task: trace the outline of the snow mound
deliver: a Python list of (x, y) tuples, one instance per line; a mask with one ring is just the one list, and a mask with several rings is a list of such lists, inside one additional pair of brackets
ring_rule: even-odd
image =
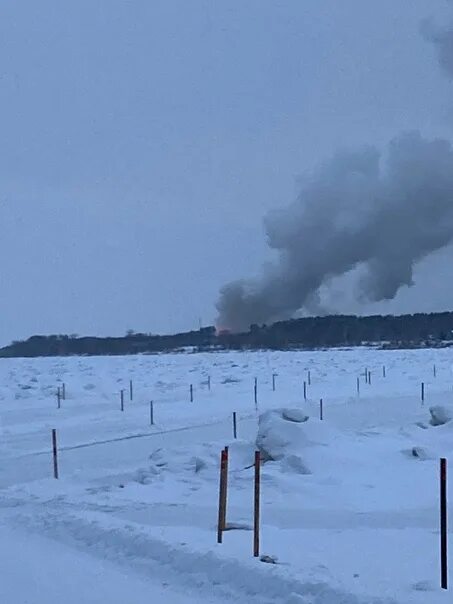
[(453, 417), (453, 408), (442, 405), (436, 405), (429, 408), (431, 416), (430, 423), (433, 426), (438, 426), (443, 425), (451, 421)]
[(297, 455), (301, 447), (306, 441), (306, 436), (301, 427), (308, 419), (308, 416), (300, 413), (300, 410), (283, 409), (269, 410), (260, 415), (256, 445), (260, 451), (264, 461), (277, 461), (281, 460), (289, 455)]
[[(210, 480), (217, 480), (220, 461), (220, 448), (218, 443), (205, 443), (193, 447), (189, 456), (186, 448), (169, 449), (161, 448), (154, 450), (149, 456), (149, 462), (147, 468), (140, 468), (134, 475), (133, 480), (141, 484), (145, 485), (157, 480), (161, 480), (172, 475), (177, 476), (183, 480), (195, 478)], [(253, 466), (255, 448), (252, 442), (238, 440), (229, 444), (229, 470), (234, 472), (243, 470)]]

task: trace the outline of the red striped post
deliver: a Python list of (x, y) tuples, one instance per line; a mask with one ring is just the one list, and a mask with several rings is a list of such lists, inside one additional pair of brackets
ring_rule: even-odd
[(57, 438), (56, 429), (52, 429), (52, 438), (53, 460), (53, 464), (54, 478), (57, 479), (59, 478), (58, 466), (57, 445)]
[(255, 462), (254, 466), (255, 470), (254, 477), (254, 537), (253, 542), (254, 544), (253, 549), (254, 553), (254, 557), (259, 557), (260, 543), (260, 466), (261, 460), (260, 455), (260, 451), (255, 451)]

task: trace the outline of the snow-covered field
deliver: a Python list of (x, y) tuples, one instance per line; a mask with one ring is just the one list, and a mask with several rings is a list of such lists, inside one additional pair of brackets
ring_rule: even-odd
[[(453, 408), (453, 350), (387, 351), (359, 349), (318, 352), (248, 352), (96, 358), (0, 360), (0, 601), (9, 604), (149, 603), (180, 604), (234, 602), (253, 604), (377, 604), (446, 603), (449, 594), (439, 589), (439, 533), (438, 468), (440, 456), (450, 457), (453, 450), (453, 423), (432, 427), (429, 408), (435, 404)], [(252, 557), (253, 458), (261, 415), (260, 442), (267, 442), (275, 460), (262, 466), (262, 553), (277, 557), (278, 564), (266, 564)], [(216, 543), (219, 455), (225, 444), (230, 447), (229, 490), (227, 522), (243, 528), (225, 532), (223, 545)], [(266, 411), (281, 408), (300, 409), (311, 417), (304, 423), (285, 422), (278, 413), (261, 417)], [(57, 428), (60, 480), (52, 478), (51, 428)], [(238, 441), (232, 439), (232, 411), (238, 413)], [(56, 389), (65, 383), (66, 398), (57, 409)], [(154, 425), (150, 426), (150, 400), (154, 401)], [(319, 420), (319, 398), (323, 398), (324, 420)], [(254, 379), (258, 383), (258, 405), (254, 403)], [(364, 370), (371, 370), (371, 385), (365, 383)], [(421, 382), (425, 382), (425, 403), (421, 401)], [(124, 390), (124, 412), (120, 408), (120, 392)], [(129, 395), (129, 380), (133, 381), (133, 401)], [(303, 381), (307, 382), (307, 402), (303, 395)]]

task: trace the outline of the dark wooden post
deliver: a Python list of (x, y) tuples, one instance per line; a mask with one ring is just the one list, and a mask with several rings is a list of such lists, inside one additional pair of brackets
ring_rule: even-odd
[(227, 506), (228, 490), (228, 471), (229, 453), (229, 449), (227, 445), (224, 449), (225, 456), (224, 473), (225, 474), (224, 479), (223, 501), (222, 510), (222, 530), (225, 531), (226, 529)]
[(225, 481), (226, 477), (225, 473), (226, 463), (226, 453), (224, 449), (221, 453), (220, 474), (219, 497), (218, 520), (217, 543), (222, 543), (224, 529), (223, 524), (224, 513), (223, 509), (225, 497)]
[(193, 386), (194, 385), (190, 384), (190, 402), (192, 403), (194, 399), (193, 392)]
[(57, 408), (60, 409), (61, 407), (61, 391), (59, 386), (57, 389)]
[(59, 478), (58, 466), (57, 445), (57, 438), (56, 429), (52, 429), (52, 438), (53, 460), (53, 464), (54, 478), (57, 479)]
[(133, 382), (131, 379), (129, 382), (129, 387), (130, 401), (134, 400), (133, 399)]
[(237, 439), (237, 416), (236, 412), (233, 412), (233, 433), (234, 439)]
[(323, 399), (320, 399), (320, 420), (323, 420)]
[(123, 413), (124, 411), (124, 389), (120, 390), (120, 408)]
[(154, 425), (154, 416), (153, 401), (151, 401), (150, 404), (150, 425)]
[(255, 451), (255, 462), (254, 485), (254, 545), (253, 549), (254, 553), (254, 557), (259, 557), (260, 545), (260, 461), (261, 463), (260, 455), (260, 451)]
[(442, 589), (448, 589), (448, 571), (447, 548), (448, 543), (447, 512), (448, 511), (447, 504), (447, 462), (446, 458), (441, 458), (440, 461), (440, 536), (441, 558), (441, 585)]

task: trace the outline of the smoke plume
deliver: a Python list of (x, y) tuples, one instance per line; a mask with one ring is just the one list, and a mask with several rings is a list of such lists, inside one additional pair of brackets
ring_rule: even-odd
[(278, 252), (280, 259), (257, 280), (240, 280), (224, 286), (217, 305), (220, 325), (236, 330), (247, 328), (253, 323), (263, 323), (289, 317), (315, 299), (321, 286), (333, 278), (361, 266), (365, 272), (358, 285), (358, 297), (370, 301), (392, 299), (401, 287), (413, 285), (413, 266), (428, 254), (445, 246), (453, 240), (453, 149), (447, 140), (424, 140), (418, 132), (402, 134), (391, 142), (384, 157), (372, 146), (355, 152), (338, 154), (318, 170), (305, 185), (297, 201), (285, 209), (267, 214), (265, 224), (269, 245)]
[(453, 78), (453, 20), (449, 26), (441, 28), (437, 27), (430, 21), (425, 21), (422, 26), (422, 32), (427, 40), (433, 43), (437, 50), (439, 62), (446, 74), (451, 78)]
[[(400, 135), (391, 141), (384, 155), (371, 146), (352, 152), (339, 153), (317, 170), (305, 184), (296, 202), (284, 209), (269, 213), (264, 220), (269, 246), (276, 251), (278, 258), (257, 280), (239, 280), (223, 286), (216, 306), (219, 313), (218, 325), (237, 331), (249, 328), (252, 323), (266, 323), (291, 317), (299, 310), (313, 308), (319, 301), (321, 288), (335, 277), (342, 276), (356, 268), (361, 275), (355, 294), (359, 301), (377, 301), (393, 299), (402, 286), (412, 286), (414, 266), (427, 255), (448, 245), (453, 239), (453, 149), (447, 140), (425, 140), (417, 131)], [(437, 49), (440, 65), (453, 78), (453, 25), (440, 29), (426, 22), (423, 28), (424, 35)]]

